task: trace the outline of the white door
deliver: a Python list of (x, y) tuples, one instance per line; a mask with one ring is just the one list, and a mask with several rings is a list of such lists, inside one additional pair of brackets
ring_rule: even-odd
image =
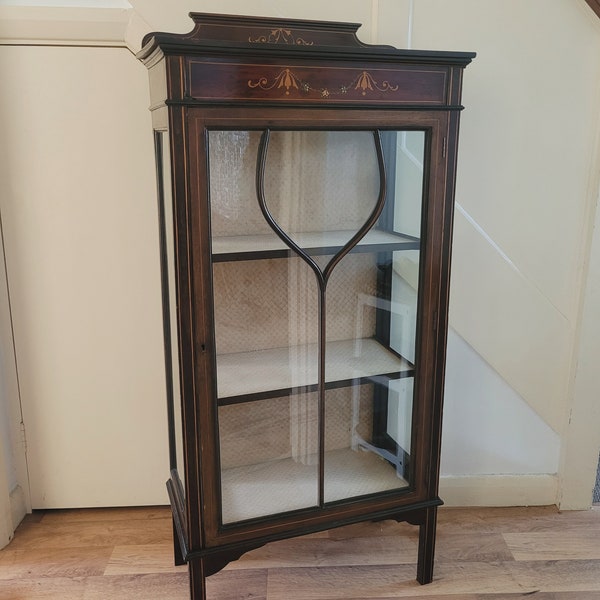
[(156, 199), (146, 70), (126, 48), (0, 47), (0, 67), (8, 94), (3, 94), (0, 115), (2, 136), (0, 168), (0, 208), (3, 218), (10, 290), (33, 508), (167, 504), (164, 482), (168, 476), (168, 461), (162, 344)]

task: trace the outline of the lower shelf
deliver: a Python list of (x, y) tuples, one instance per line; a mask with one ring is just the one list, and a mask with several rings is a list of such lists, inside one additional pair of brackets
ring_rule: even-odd
[[(222, 497), (223, 523), (227, 524), (248, 519), (262, 517), (299, 509), (318, 506), (318, 455), (309, 455), (302, 463), (291, 458), (228, 469), (222, 473)], [(374, 453), (346, 448), (325, 453), (325, 503), (408, 487), (408, 482), (397, 476), (394, 468)]]

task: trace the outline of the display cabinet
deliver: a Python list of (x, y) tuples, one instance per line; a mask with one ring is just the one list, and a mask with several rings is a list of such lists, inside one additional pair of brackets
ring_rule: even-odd
[(412, 51), (362, 44), (356, 37), (357, 24), (193, 14), (195, 29), (188, 35), (157, 33), (147, 36), (139, 56), (149, 69), (157, 167), (171, 476), (167, 484), (173, 512), (176, 562), (189, 562), (192, 599), (205, 599), (205, 578), (249, 550), (272, 541), (366, 520), (399, 519), (420, 526), (417, 578), (422, 584), (432, 580), (438, 483), (454, 185), (462, 73), (473, 53)]

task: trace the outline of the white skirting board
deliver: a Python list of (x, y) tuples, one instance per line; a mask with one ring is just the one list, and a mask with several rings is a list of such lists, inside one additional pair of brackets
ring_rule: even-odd
[(491, 507), (508, 506), (541, 506), (557, 504), (558, 488), (558, 475), (540, 474), (542, 475), (489, 475), (467, 476), (441, 476), (440, 481), (440, 496), (446, 506), (487, 506)]

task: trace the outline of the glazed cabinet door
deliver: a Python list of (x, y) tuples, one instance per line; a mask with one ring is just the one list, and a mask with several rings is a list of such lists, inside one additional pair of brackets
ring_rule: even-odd
[(211, 316), (214, 335), (215, 382), (206, 415), (214, 425), (214, 444), (218, 450), (206, 472), (205, 487), (212, 489), (215, 526), (225, 530), (251, 525), (257, 519), (291, 518), (380, 497), (397, 498), (416, 491), (413, 455), (415, 444), (422, 444), (415, 423), (425, 414), (415, 408), (419, 391), (419, 338), (424, 208), (427, 198), (431, 128), (400, 126), (388, 129), (360, 126), (291, 129), (285, 126), (224, 128), (212, 124), (194, 131), (205, 151), (207, 212), (210, 223)]

